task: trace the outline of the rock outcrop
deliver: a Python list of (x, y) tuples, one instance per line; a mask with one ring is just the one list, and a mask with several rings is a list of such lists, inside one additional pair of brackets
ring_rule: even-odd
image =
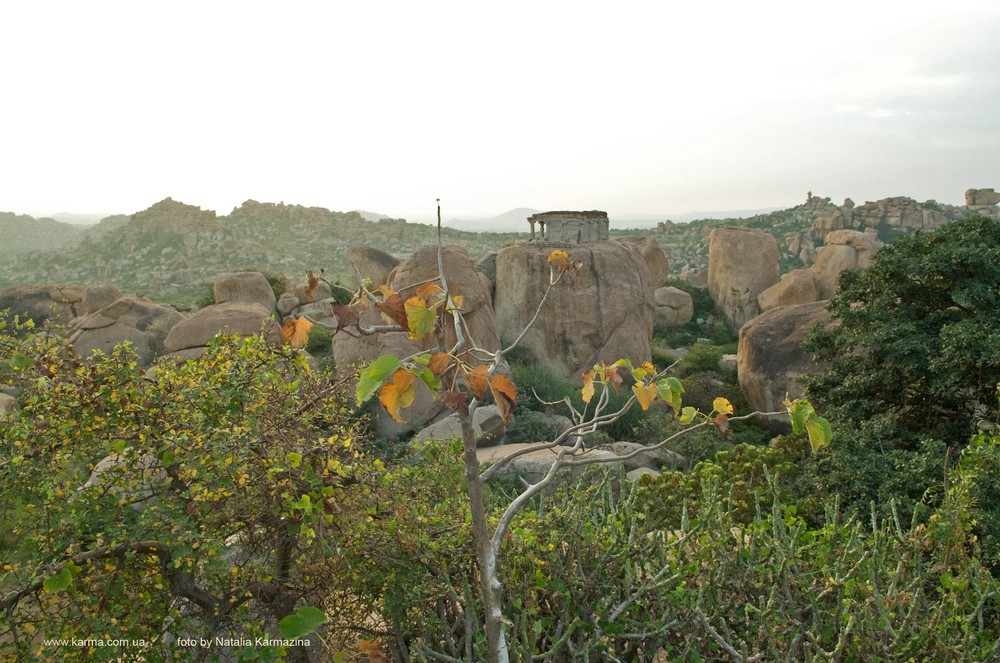
[(976, 212), (987, 211), (995, 211), (997, 206), (1000, 201), (1000, 193), (998, 193), (992, 188), (986, 189), (968, 189), (965, 193), (966, 206)]
[[(784, 306), (770, 310), (753, 319), (740, 329), (737, 358), (739, 387), (753, 410), (764, 412), (782, 411), (786, 394), (792, 399), (803, 396), (800, 381), (802, 377), (823, 369), (800, 346), (805, 337), (816, 324), (829, 324), (831, 319), (826, 307), (826, 300), (798, 306)], [(762, 423), (775, 433), (783, 433), (791, 430), (786, 416), (763, 418)]]
[[(477, 407), (473, 419), (473, 428), (476, 438), (477, 447), (484, 447), (496, 445), (501, 441), (505, 434), (505, 426), (502, 415), (496, 405)], [(448, 440), (462, 437), (461, 425), (457, 414), (452, 414), (431, 424), (417, 433), (410, 443), (414, 445), (433, 440)]]
[(80, 320), (70, 334), (68, 340), (79, 355), (87, 358), (95, 349), (109, 355), (115, 346), (125, 342), (130, 342), (138, 357), (138, 364), (147, 368), (155, 358), (165, 353), (165, 340), (172, 328), (186, 317), (171, 307), (156, 304), (147, 300), (123, 297)]
[(732, 327), (737, 328), (760, 313), (758, 295), (778, 281), (778, 251), (777, 242), (771, 234), (765, 231), (735, 227), (714, 229), (709, 236), (709, 290), (713, 300), (722, 311), (727, 321)]
[(388, 283), (388, 274), (401, 262), (390, 254), (373, 247), (362, 245), (355, 245), (348, 250), (348, 260), (351, 266), (352, 275), (351, 276), (352, 284), (355, 289), (359, 287), (362, 280), (370, 279), (374, 287)]
[[(571, 260), (583, 263), (579, 273), (567, 272), (560, 283), (551, 290), (538, 318), (525, 335), (520, 347), (531, 360), (543, 361), (570, 379), (579, 382), (581, 373), (600, 361), (614, 361), (623, 357), (639, 363), (650, 359), (650, 345), (655, 309), (653, 290), (646, 264), (630, 249), (617, 242), (595, 242), (582, 245), (567, 245), (562, 247), (570, 253)], [(505, 345), (515, 341), (533, 318), (549, 282), (549, 254), (558, 244), (510, 244), (497, 254), (496, 300), (494, 308), (501, 339)]]
[(110, 304), (120, 297), (121, 293), (114, 286), (106, 285), (79, 286), (67, 285), (29, 285), (13, 285), (0, 292), (0, 311), (8, 310), (8, 317), (17, 316), (30, 318), (37, 326), (47, 323), (66, 324), (76, 318), (93, 312)]
[[(496, 474), (500, 477), (514, 480), (519, 477), (530, 483), (537, 483), (549, 472), (556, 458), (556, 454), (550, 448), (526, 453), (518, 457)], [(535, 445), (532, 443), (518, 443), (477, 449), (477, 458), (481, 464), (492, 464), (509, 455)], [(622, 462), (617, 460), (619, 454), (606, 450), (591, 449), (569, 456), (571, 460), (590, 459), (602, 459), (602, 467), (620, 467)], [(580, 466), (563, 469), (567, 476), (580, 476), (585, 468)]]

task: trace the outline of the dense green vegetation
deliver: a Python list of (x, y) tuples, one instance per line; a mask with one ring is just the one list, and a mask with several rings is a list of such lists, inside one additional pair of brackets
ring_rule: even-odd
[[(879, 251), (871, 268), (861, 272), (844, 272), (830, 309), (840, 324), (814, 333), (809, 346), (830, 363), (830, 371), (812, 378), (809, 389), (813, 403), (836, 423), (839, 442), (811, 467), (810, 482), (826, 493), (839, 493), (847, 506), (863, 509), (873, 500), (885, 511), (894, 499), (907, 514), (916, 501), (938, 502), (943, 470), (981, 425), (998, 420), (996, 391), (1000, 374), (1000, 222), (979, 216), (953, 223), (939, 231), (901, 239)], [(992, 476), (982, 488), (988, 492), (987, 508), (996, 509), (1000, 477)], [(1000, 554), (993, 545), (988, 557), (996, 564)], [(993, 514), (979, 525), (997, 521)], [(996, 542), (1000, 530), (989, 535)]]

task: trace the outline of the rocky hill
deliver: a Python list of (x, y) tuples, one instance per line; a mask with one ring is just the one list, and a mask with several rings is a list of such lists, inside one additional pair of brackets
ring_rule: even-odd
[[(4, 251), (10, 258), (0, 265), (0, 283), (109, 282), (128, 292), (138, 292), (165, 300), (192, 301), (203, 294), (211, 280), (221, 273), (248, 266), (301, 282), (307, 271), (325, 269), (330, 279), (350, 280), (347, 252), (353, 244), (370, 244), (398, 257), (406, 256), (417, 247), (434, 241), (436, 230), (430, 226), (385, 218), (373, 223), (356, 212), (340, 213), (321, 208), (247, 201), (226, 217), (168, 198), (130, 217), (112, 217), (62, 243), (34, 243), (15, 254)], [(444, 229), (445, 242), (464, 246), (475, 259), (495, 251), (517, 234), (483, 234)], [(28, 236), (38, 231), (25, 216), (18, 236)]]
[(813, 196), (811, 191), (803, 204), (788, 209), (737, 219), (704, 219), (682, 224), (666, 221), (658, 224), (653, 233), (669, 258), (672, 273), (694, 272), (706, 268), (708, 261), (708, 237), (712, 229), (729, 226), (756, 228), (770, 231), (778, 242), (781, 273), (812, 264), (829, 231), (846, 229), (859, 230), (874, 229), (883, 243), (919, 230), (933, 230), (953, 221), (974, 214), (1000, 216), (997, 206), (1000, 196), (991, 189), (971, 189), (966, 192), (966, 206), (940, 204), (933, 200), (920, 202), (908, 197), (892, 197), (857, 205), (849, 198), (841, 205), (836, 205), (827, 197)]

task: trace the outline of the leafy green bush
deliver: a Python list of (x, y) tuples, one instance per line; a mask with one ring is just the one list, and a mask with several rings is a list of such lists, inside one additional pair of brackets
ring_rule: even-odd
[(873, 500), (884, 514), (893, 500), (900, 504), (904, 520), (910, 516), (905, 506), (925, 498), (935, 503), (947, 456), (968, 443), (978, 418), (997, 419), (995, 392), (1000, 376), (1000, 221), (971, 216), (933, 232), (904, 237), (878, 251), (869, 267), (862, 272), (844, 271), (829, 308), (838, 324), (814, 331), (806, 345), (828, 363), (829, 371), (806, 380), (811, 402), (830, 419), (839, 441), (809, 461), (812, 488), (829, 497), (839, 493), (846, 507), (864, 512)]
[[(196, 637), (250, 637), (263, 626), (293, 614), (299, 606), (324, 606), (336, 578), (322, 560), (333, 545), (332, 514), (346, 485), (357, 481), (354, 418), (326, 377), (309, 370), (303, 356), (287, 346), (272, 347), (261, 337), (216, 339), (200, 358), (182, 363), (164, 362), (147, 375), (126, 346), (90, 360), (81, 359), (56, 339), (38, 333), (19, 340), (0, 329), (0, 381), (18, 387), (20, 412), (0, 425), (0, 528), (26, 544), (4, 560), (0, 640), (18, 660), (73, 660), (82, 650), (42, 644), (44, 638), (85, 639), (113, 631), (115, 638), (150, 643), (128, 652), (149, 661), (197, 659), (199, 648), (174, 647), (163, 634), (191, 634)], [(96, 661), (121, 658), (121, 647), (100, 646), (86, 656)], [(268, 650), (275, 655), (301, 656), (297, 648)], [(99, 461), (104, 473), (90, 477)]]

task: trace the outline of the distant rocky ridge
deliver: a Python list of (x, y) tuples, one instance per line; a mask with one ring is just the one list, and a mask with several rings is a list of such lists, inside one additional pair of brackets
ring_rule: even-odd
[[(190, 300), (208, 291), (209, 284), (220, 273), (251, 267), (296, 281), (302, 280), (307, 271), (324, 269), (331, 280), (351, 281), (347, 252), (353, 244), (370, 243), (395, 256), (406, 256), (417, 247), (434, 242), (436, 229), (398, 219), (367, 220), (358, 212), (337, 213), (323, 208), (247, 201), (226, 217), (168, 198), (130, 217), (111, 217), (87, 231), (60, 223), (58, 229), (66, 233), (59, 242), (54, 239), (55, 231), (44, 233), (48, 240), (24, 245), (17, 254), (3, 250), (9, 259), (0, 264), (0, 283), (106, 282), (159, 299)], [(477, 259), (500, 248), (512, 235), (488, 235), (444, 229), (445, 241), (463, 246)], [(16, 236), (27, 237), (53, 224), (20, 217)]]
[(1000, 195), (992, 189), (969, 189), (966, 193), (966, 206), (943, 205), (933, 200), (920, 202), (908, 197), (898, 196), (857, 205), (849, 198), (841, 205), (836, 205), (828, 198), (807, 194), (805, 203), (788, 209), (741, 219), (706, 219), (683, 224), (666, 221), (658, 224), (653, 233), (666, 253), (673, 273), (695, 273), (708, 267), (708, 237), (713, 229), (730, 226), (737, 226), (766, 230), (772, 233), (778, 243), (780, 272), (811, 265), (826, 236), (832, 231), (849, 229), (860, 231), (873, 230), (884, 243), (919, 230), (933, 230), (953, 221), (975, 214), (1000, 217)]
[[(353, 278), (347, 253), (352, 244), (369, 244), (400, 260), (418, 247), (436, 242), (435, 228), (363, 212), (338, 212), (316, 207), (247, 201), (226, 217), (168, 198), (134, 215), (109, 217), (89, 228), (0, 212), (0, 285), (19, 283), (112, 283), (124, 291), (141, 293), (161, 300), (192, 302), (207, 295), (212, 279), (221, 273), (249, 267), (298, 282), (307, 271), (325, 269), (328, 280), (349, 284)], [(665, 221), (649, 231), (611, 230), (612, 236), (642, 235), (655, 237), (669, 259), (671, 273), (707, 286), (708, 238), (713, 229), (734, 226), (765, 230), (773, 234), (778, 245), (779, 274), (812, 265), (828, 233), (837, 230), (874, 231), (883, 242), (917, 230), (930, 230), (973, 213), (997, 215), (999, 195), (992, 189), (969, 189), (965, 206), (942, 205), (932, 201), (919, 202), (903, 196), (856, 205), (849, 199), (839, 206), (825, 198), (809, 194), (804, 204), (789, 209), (738, 219), (708, 219), (682, 224)], [(527, 236), (527, 223), (521, 233), (498, 234), (443, 229), (445, 243), (463, 246), (475, 262), (498, 251), (507, 241)], [(533, 210), (519, 209), (507, 214), (525, 214)]]

